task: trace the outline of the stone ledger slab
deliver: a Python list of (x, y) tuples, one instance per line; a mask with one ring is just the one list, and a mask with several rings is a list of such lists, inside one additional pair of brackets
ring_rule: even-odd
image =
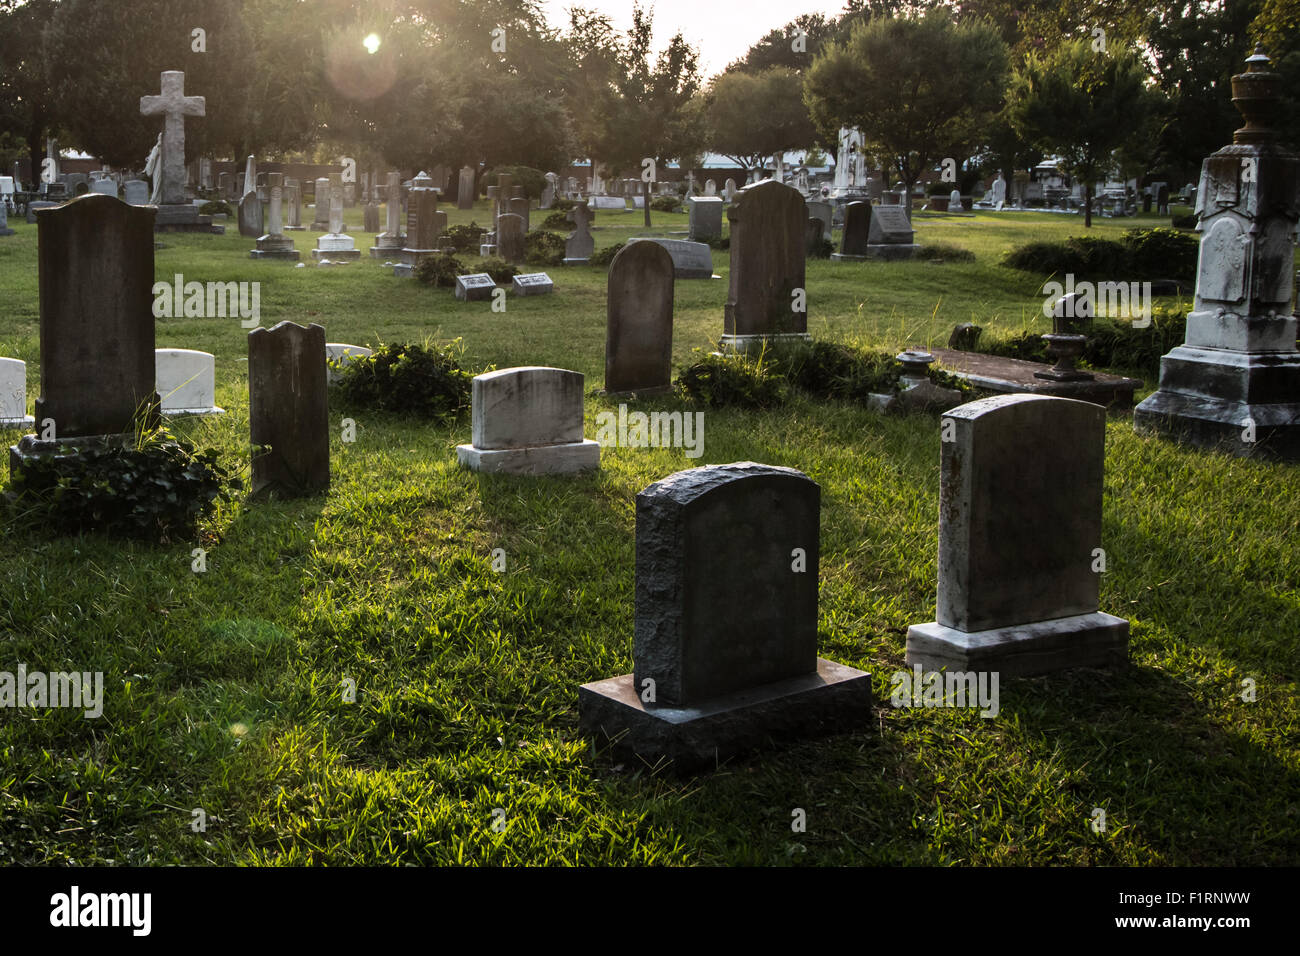
[(1104, 406), (1115, 412), (1132, 410), (1135, 391), (1144, 385), (1141, 380), (1096, 371), (1092, 380), (1056, 381), (1036, 377), (1036, 373), (1052, 367), (1045, 364), (975, 352), (947, 349), (931, 349), (932, 353), (944, 370), (964, 379), (978, 388), (1005, 394), (1022, 393), (1072, 398)]

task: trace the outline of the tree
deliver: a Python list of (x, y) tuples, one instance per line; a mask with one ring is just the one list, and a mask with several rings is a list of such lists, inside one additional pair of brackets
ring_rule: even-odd
[(814, 144), (818, 138), (817, 128), (813, 125), (803, 98), (803, 81), (792, 69), (776, 67), (759, 74), (736, 72), (722, 74), (714, 80), (709, 93), (708, 114), (711, 120), (709, 144), (713, 150), (734, 160), (747, 171), (760, 165), (764, 158)]
[(854, 26), (847, 42), (830, 44), (807, 72), (804, 94), (814, 120), (826, 133), (840, 126), (861, 129), (867, 148), (887, 159), (898, 170), (908, 196), (907, 212), (910, 219), (912, 189), (922, 173), (946, 157), (956, 158), (980, 139), (980, 129), (989, 123), (1002, 102), (1007, 70), (1007, 48), (993, 28), (982, 21), (955, 25), (946, 11), (935, 9), (918, 19), (876, 19)]
[(33, 178), (39, 177), (44, 140), (57, 124), (57, 113), (50, 88), (47, 64), (42, 54), (41, 37), (58, 6), (53, 0), (28, 0), (24, 3), (13, 0), (0, 0), (0, 139), (13, 144), (9, 149), (17, 149), (20, 140), (29, 157)]
[(771, 30), (748, 50), (744, 57), (728, 65), (724, 73), (760, 74), (775, 68), (782, 68), (798, 73), (806, 69), (820, 52), (824, 44), (838, 36), (838, 22), (818, 13), (800, 15), (779, 29)]
[(1108, 52), (1096, 52), (1087, 38), (1063, 45), (1047, 57), (1031, 56), (1014, 76), (1008, 96), (1008, 118), (1022, 137), (1059, 157), (1066, 172), (1085, 181), (1085, 227), (1090, 227), (1094, 181), (1113, 165), (1112, 153), (1136, 134), (1152, 105), (1145, 86), (1146, 72), (1136, 55), (1111, 48)]
[[(705, 140), (706, 131), (698, 104), (692, 103), (701, 87), (698, 53), (677, 33), (651, 66), (650, 53), (654, 15), (636, 5), (633, 11), (633, 25), (618, 58), (618, 65), (611, 89), (592, 106), (597, 112), (595, 153), (619, 168), (641, 172), (646, 168), (645, 159), (653, 160), (657, 171), (673, 160), (695, 155)], [(650, 226), (650, 183), (645, 180), (645, 225)]]

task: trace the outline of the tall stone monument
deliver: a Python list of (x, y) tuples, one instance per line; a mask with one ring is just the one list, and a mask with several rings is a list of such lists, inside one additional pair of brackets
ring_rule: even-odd
[(327, 260), (331, 262), (352, 261), (360, 258), (360, 251), (356, 249), (354, 239), (345, 232), (343, 223), (344, 213), (344, 184), (340, 173), (335, 173), (330, 175), (329, 186), (329, 232), (318, 238), (316, 248), (312, 250), (313, 258), (318, 261)]
[(282, 229), (283, 177), (282, 173), (270, 173), (268, 177), (269, 204), (266, 225), (266, 234), (259, 237), (256, 242), (256, 248), (250, 252), (250, 257), (257, 259), (264, 258), (273, 258), (297, 261), (301, 256), (294, 246), (293, 240), (285, 236)]
[(391, 170), (387, 176), (387, 189), (385, 206), (386, 220), (386, 229), (376, 237), (374, 246), (370, 247), (369, 252), (372, 258), (398, 258), (405, 243), (405, 237), (402, 233), (402, 190), (399, 173)]
[(199, 216), (197, 209), (186, 197), (186, 181), (184, 120), (186, 116), (205, 116), (205, 97), (184, 95), (184, 71), (164, 71), (161, 75), (161, 94), (140, 97), (140, 113), (145, 116), (160, 115), (164, 117), (161, 161), (155, 174), (161, 177), (160, 199), (154, 226), (157, 231), (225, 232), (223, 227), (213, 225), (210, 216)]
[(1248, 60), (1246, 72), (1232, 77), (1233, 102), (1246, 121), (1234, 134), (1233, 142), (1204, 160), (1196, 201), (1201, 239), (1194, 307), (1187, 317), (1185, 342), (1162, 358), (1159, 389), (1134, 409), (1134, 426), (1139, 433), (1158, 434), (1195, 447), (1214, 448), (1233, 454), (1300, 462), (1300, 353), (1296, 348), (1297, 318), (1292, 314), (1296, 229), (1300, 211), (1300, 157), (1279, 145), (1277, 132), (1282, 76), (1269, 71), (1269, 60), (1258, 48)]

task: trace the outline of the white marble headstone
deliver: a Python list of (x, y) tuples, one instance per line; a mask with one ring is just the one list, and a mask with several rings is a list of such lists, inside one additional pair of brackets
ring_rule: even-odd
[(26, 393), (25, 389), (26, 363), (22, 360), (10, 358), (0, 358), (0, 427), (17, 428), (34, 426), (34, 419), (26, 414)]
[(215, 405), (215, 360), (212, 354), (196, 350), (155, 348), (156, 389), (161, 401), (161, 412), (166, 415), (223, 415), (225, 410)]
[(355, 359), (365, 357), (373, 354), (373, 350), (366, 347), (340, 343), (327, 343), (325, 347), (327, 363), (327, 378), (328, 384), (336, 384), (341, 377), (341, 369), (334, 366), (345, 366)]

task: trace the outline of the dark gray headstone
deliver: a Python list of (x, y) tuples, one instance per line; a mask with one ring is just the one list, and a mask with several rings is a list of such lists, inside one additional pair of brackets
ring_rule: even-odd
[(1098, 666), (1124, 659), (1129, 622), (1099, 612), (1098, 551), (1101, 545), (1105, 426), (1106, 412), (1101, 406), (1071, 399), (1026, 395), (1006, 395), (972, 402), (947, 412), (942, 421), (949, 440), (942, 441), (937, 622), (909, 628), (907, 660), (932, 669), (996, 670), (1007, 676), (1039, 673), (1074, 666)]
[(506, 261), (512, 263), (519, 263), (523, 261), (525, 250), (525, 225), (522, 216), (510, 213), (503, 213), (497, 220), (497, 243), (500, 256)]
[(490, 299), (496, 286), (494, 281), (488, 273), (457, 275), (454, 292), (455, 298), (462, 301), (476, 301)]
[(475, 178), (475, 170), (467, 166), (461, 169), (459, 175), (457, 199), (457, 209), (473, 209)]
[(809, 217), (806, 224), (805, 243), (805, 251), (807, 256), (815, 256), (821, 253), (823, 240), (823, 234), (822, 221), (815, 217)]
[(610, 740), (616, 751), (628, 750), (650, 759), (668, 757), (680, 770), (711, 763), (778, 737), (848, 730), (870, 718), (871, 692), (867, 674), (817, 658), (817, 616), (820, 489), (814, 481), (794, 469), (744, 462), (682, 471), (648, 487), (637, 496), (634, 670), (630, 675), (586, 685), (578, 690), (582, 728)]
[[(523, 227), (526, 234), (530, 230), (530, 203), (528, 199), (521, 196), (510, 198), (507, 204), (507, 208), (505, 211), (518, 216), (523, 220)], [(522, 190), (522, 187), (514, 187), (515, 190)]]
[(378, 205), (372, 200), (365, 204), (363, 211), (363, 231), (377, 234), (380, 230)]
[(869, 210), (868, 236), (867, 241), (871, 244), (912, 244), (914, 233), (904, 208), (900, 205), (881, 205)]
[(866, 257), (869, 231), (872, 214), (872, 207), (868, 202), (849, 202), (845, 208), (845, 219), (841, 239), (841, 248), (834, 258), (847, 259), (861, 259)]
[(40, 306), (41, 394), (34, 404), (38, 430), (47, 417), (55, 422), (55, 436), (60, 439), (131, 432), (142, 410), (147, 421), (156, 418), (159, 399), (155, 392), (155, 336), (153, 308), (155, 210), (151, 207), (134, 207), (106, 195), (90, 194), (57, 207), (41, 209), (37, 214)]
[(693, 198), (687, 201), (689, 221), (688, 232), (690, 240), (700, 242), (720, 238), (722, 233), (722, 216), (724, 204), (722, 198), (711, 196)]
[(565, 262), (587, 262), (594, 250), (594, 240), (590, 232), (590, 226), (593, 216), (586, 202), (580, 203), (569, 210), (566, 218), (575, 224), (574, 232), (566, 239)]
[(238, 225), (241, 236), (256, 238), (262, 236), (264, 227), (262, 202), (255, 191), (244, 195), (239, 204), (238, 211)]
[(315, 324), (304, 327), (285, 321), (268, 330), (260, 327), (249, 333), (249, 389), (251, 442), (255, 446), (270, 446), (266, 449), (256, 448), (252, 460), (252, 493), (258, 495), (272, 494), (284, 497), (306, 496), (329, 489), (330, 477), (325, 328)]
[(731, 226), (730, 251), (730, 287), (725, 309), (724, 333), (736, 336), (762, 336), (786, 333), (806, 333), (806, 312), (793, 309), (795, 289), (805, 289), (805, 201), (797, 190), (772, 180), (767, 180), (741, 190), (727, 212)]
[(612, 393), (665, 391), (671, 387), (671, 372), (674, 290), (674, 264), (668, 252), (654, 242), (635, 242), (627, 245), (617, 253), (609, 269), (607, 291), (607, 330), (605, 390)]

